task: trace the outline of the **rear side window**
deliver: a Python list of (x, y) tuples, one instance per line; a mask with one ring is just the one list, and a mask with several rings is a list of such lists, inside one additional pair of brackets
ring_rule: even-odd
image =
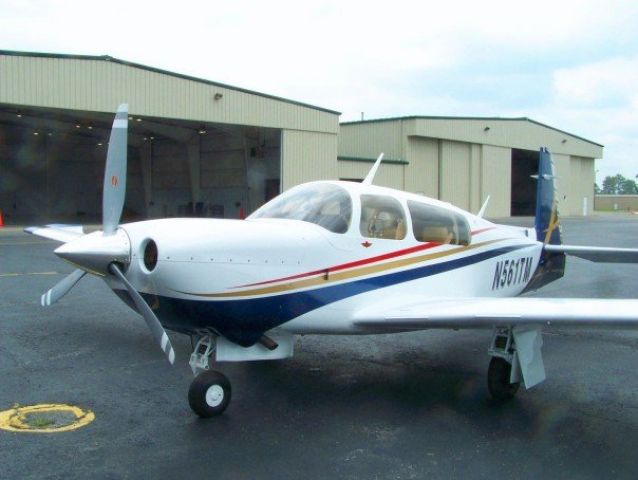
[(361, 195), (361, 209), (360, 232), (364, 237), (400, 240), (405, 238), (406, 234), (406, 221), (404, 209), (396, 199), (388, 196), (374, 195)]
[(414, 235), (417, 241), (422, 242), (434, 242), (446, 244), (469, 245), (471, 238), (471, 234), (469, 225), (465, 217), (455, 212), (435, 206), (409, 200), (408, 207), (411, 216)]

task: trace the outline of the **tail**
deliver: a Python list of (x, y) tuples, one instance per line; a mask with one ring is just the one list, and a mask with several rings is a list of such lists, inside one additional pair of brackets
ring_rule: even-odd
[[(562, 245), (562, 238), (557, 205), (555, 181), (553, 160), (548, 148), (542, 147), (539, 154), (539, 166), (537, 180), (537, 192), (535, 226), (538, 241), (542, 242), (544, 247), (548, 245)], [(558, 279), (564, 275), (565, 263), (565, 253), (550, 252), (543, 249), (538, 267), (525, 291), (534, 290)]]
[(541, 147), (539, 157), (539, 167), (537, 179), (537, 190), (535, 226), (538, 240), (546, 244), (558, 245), (562, 243), (556, 198), (556, 191), (553, 160), (550, 153), (546, 147)]

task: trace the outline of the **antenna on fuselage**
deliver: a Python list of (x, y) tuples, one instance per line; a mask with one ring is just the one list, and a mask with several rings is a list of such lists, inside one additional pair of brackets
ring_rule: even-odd
[(381, 153), (373, 166), (365, 178), (362, 182), (362, 184), (371, 185), (373, 181), (375, 175), (382, 161), (384, 154), (385, 153)]
[(479, 218), (483, 218), (485, 212), (490, 200), (490, 195), (488, 195), (484, 203), (477, 214), (477, 215)]

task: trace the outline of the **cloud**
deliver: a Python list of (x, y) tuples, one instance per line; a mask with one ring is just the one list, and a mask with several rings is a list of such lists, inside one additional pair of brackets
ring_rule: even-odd
[(49, 0), (30, 1), (5, 0), (0, 11), (0, 45), (7, 49), (107, 55), (343, 111), (342, 120), (358, 119), (363, 110), (368, 118), (404, 115), (528, 116), (557, 127), (606, 144), (604, 165), (627, 166), (634, 144), (638, 95), (630, 90), (636, 83), (637, 57), (627, 53), (638, 51), (638, 2), (620, 0), (613, 2), (594, 0), (571, 1), (539, 0), (528, 4), (501, 0), (429, 2), (376, 0), (268, 1), (236, 0), (232, 2), (193, 1), (177, 3), (113, 0), (97, 11), (91, 2), (69, 0), (63, 4)]

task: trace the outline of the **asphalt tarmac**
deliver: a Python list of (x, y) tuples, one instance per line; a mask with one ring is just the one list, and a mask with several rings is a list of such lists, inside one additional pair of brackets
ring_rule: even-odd
[[(73, 269), (52, 254), (57, 244), (8, 228), (0, 229), (0, 411), (20, 404), (65, 403), (94, 411), (96, 420), (82, 428), (67, 432), (41, 434), (0, 431), (0, 479), (131, 479), (148, 478), (281, 479), (570, 478), (638, 478), (638, 331), (570, 330), (544, 335), (544, 357), (548, 380), (504, 405), (489, 400), (486, 385), (490, 331), (438, 331), (364, 337), (307, 336), (299, 339), (293, 359), (277, 362), (227, 364), (220, 368), (233, 382), (233, 401), (223, 416), (205, 421), (196, 417), (188, 407), (187, 392), (192, 377), (188, 364), (190, 340), (177, 334), (170, 335), (178, 357), (174, 368), (168, 365), (140, 317), (123, 305), (101, 280), (87, 275), (61, 302), (47, 309), (40, 306), (39, 296)], [(595, 264), (571, 258), (564, 278), (536, 294), (542, 296), (636, 298), (638, 265)], [(563, 220), (565, 243), (636, 247), (638, 236), (638, 216), (617, 215)]]

